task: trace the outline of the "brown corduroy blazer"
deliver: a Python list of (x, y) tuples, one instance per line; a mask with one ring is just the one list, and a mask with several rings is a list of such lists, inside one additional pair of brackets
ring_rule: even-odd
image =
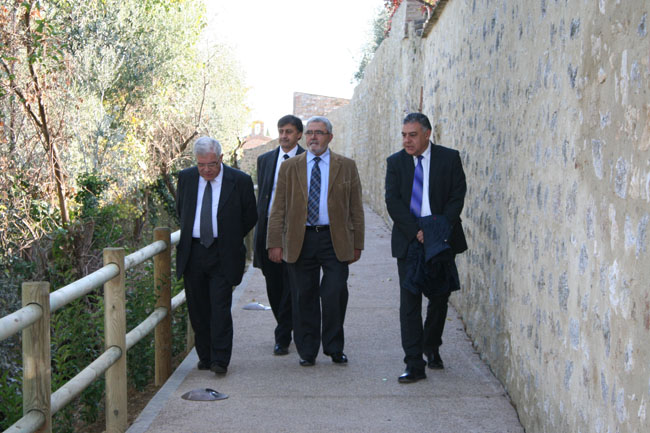
[[(301, 252), (304, 239), (307, 214), (308, 189), (307, 184), (307, 151), (286, 161), (281, 165), (276, 186), (276, 193), (268, 223), (266, 248), (282, 247), (283, 261), (289, 263), (295, 263)], [(346, 262), (354, 259), (354, 249), (364, 249), (364, 216), (361, 185), (356, 165), (353, 160), (330, 151), (330, 165), (327, 201), (331, 237), (336, 256), (339, 261)]]

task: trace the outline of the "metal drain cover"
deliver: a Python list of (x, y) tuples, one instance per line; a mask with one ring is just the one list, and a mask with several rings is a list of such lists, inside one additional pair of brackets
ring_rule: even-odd
[(190, 391), (182, 395), (182, 399), (193, 401), (211, 401), (227, 399), (228, 395), (224, 394), (212, 389), (208, 388), (203, 388)]
[(258, 302), (251, 302), (243, 307), (244, 310), (270, 310), (271, 308), (272, 307), (266, 306)]

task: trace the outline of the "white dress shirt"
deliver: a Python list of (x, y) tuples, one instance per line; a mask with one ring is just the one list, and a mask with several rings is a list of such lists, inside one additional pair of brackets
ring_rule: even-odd
[[(211, 181), (212, 195), (212, 222), (214, 239), (218, 237), (217, 213), (223, 177), (223, 164), (221, 164), (219, 175)], [(192, 234), (193, 238), (200, 238), (200, 220), (203, 197), (207, 182), (203, 177), (199, 176), (199, 181), (198, 185), (196, 209)]]

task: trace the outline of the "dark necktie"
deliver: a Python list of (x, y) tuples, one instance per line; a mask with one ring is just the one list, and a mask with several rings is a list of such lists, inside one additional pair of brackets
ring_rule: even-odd
[(284, 161), (285, 160), (289, 159), (289, 155), (288, 154), (284, 154), (283, 157)]
[(414, 175), (412, 190), (412, 194), (410, 204), (410, 209), (413, 214), (417, 217), (421, 216), (422, 197), (423, 191), (423, 173), (422, 160), (423, 156), (419, 154), (417, 164), (415, 168)]
[(321, 160), (318, 156), (313, 158), (314, 164), (311, 173), (311, 177), (308, 198), (308, 218), (307, 220), (310, 225), (314, 225), (318, 224), (320, 195), (321, 182), (320, 169), (318, 163)]
[(214, 242), (214, 236), (212, 222), (212, 191), (211, 182), (208, 181), (204, 191), (200, 217), (200, 240), (202, 245), (207, 248)]

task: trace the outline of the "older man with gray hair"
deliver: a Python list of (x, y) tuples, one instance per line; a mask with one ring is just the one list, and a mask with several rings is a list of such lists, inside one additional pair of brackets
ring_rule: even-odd
[(233, 329), (231, 309), (233, 287), (240, 283), (244, 272), (246, 253), (244, 238), (257, 222), (256, 205), (252, 179), (249, 175), (223, 164), (222, 150), (218, 141), (209, 137), (200, 137), (194, 144), (194, 154), (197, 165), (180, 171), (178, 179), (176, 208), (180, 223), (181, 235), (177, 250), (177, 279), (183, 276), (190, 320), (195, 334), (195, 346), (199, 358), (198, 370), (210, 370), (218, 375), (226, 374), (232, 351)]
[(326, 117), (313, 117), (307, 121), (304, 132), (308, 151), (287, 160), (280, 167), (274, 200), (268, 222), (267, 244), (269, 259), (276, 263), (286, 261), (290, 280), (295, 345), (300, 356), (299, 364), (305, 367), (314, 366), (322, 340), (324, 354), (331, 357), (334, 363), (344, 365), (349, 361), (344, 352), (344, 331), (343, 327), (348, 298), (347, 280), (349, 272), (348, 265), (358, 260), (364, 247), (364, 216), (361, 185), (355, 161), (328, 150), (328, 146), (333, 137), (331, 123)]

